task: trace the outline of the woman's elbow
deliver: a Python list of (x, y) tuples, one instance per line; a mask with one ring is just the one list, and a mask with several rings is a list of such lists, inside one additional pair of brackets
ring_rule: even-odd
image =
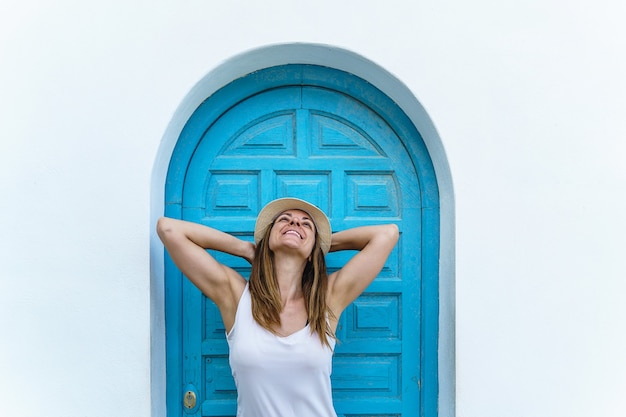
[(399, 237), (399, 229), (397, 225), (395, 224), (388, 224), (386, 225), (385, 226), (385, 233), (389, 240), (393, 242), (394, 244), (398, 241)]
[(391, 247), (395, 246), (399, 238), (399, 227), (395, 224), (383, 224), (378, 226), (374, 240), (378, 241), (382, 245), (386, 247)]
[(172, 231), (173, 227), (172, 223), (172, 219), (166, 217), (162, 217), (158, 219), (156, 229), (158, 235), (162, 241), (165, 239), (168, 234)]

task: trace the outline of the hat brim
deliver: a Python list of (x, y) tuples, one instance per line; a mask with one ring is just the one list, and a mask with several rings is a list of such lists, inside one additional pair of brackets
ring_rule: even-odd
[(255, 224), (254, 235), (254, 241), (256, 245), (264, 237), (267, 227), (271, 225), (279, 214), (287, 210), (291, 210), (295, 209), (303, 211), (309, 214), (313, 220), (320, 240), (320, 245), (324, 254), (327, 254), (331, 245), (332, 234), (329, 220), (322, 210), (312, 204), (300, 199), (287, 197), (288, 198), (280, 198), (272, 201), (263, 207), (258, 216)]

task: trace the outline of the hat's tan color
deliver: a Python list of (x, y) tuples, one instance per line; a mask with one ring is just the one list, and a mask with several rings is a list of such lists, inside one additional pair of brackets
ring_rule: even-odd
[(332, 235), (330, 223), (324, 212), (317, 207), (303, 200), (295, 198), (280, 198), (270, 202), (260, 211), (256, 221), (254, 232), (254, 241), (257, 245), (265, 234), (267, 227), (271, 225), (279, 214), (287, 210), (297, 209), (306, 212), (312, 219), (315, 225), (320, 241), (321, 248), (324, 254), (328, 254), (331, 244)]

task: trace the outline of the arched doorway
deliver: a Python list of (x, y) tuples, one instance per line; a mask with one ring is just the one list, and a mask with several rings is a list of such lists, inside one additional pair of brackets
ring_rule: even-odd
[[(343, 314), (333, 374), (338, 414), (399, 415), (435, 415), (437, 406), (437, 366), (439, 219), (438, 191), (432, 164), (419, 132), (395, 103), (364, 80), (348, 73), (314, 65), (284, 65), (253, 72), (219, 89), (195, 110), (180, 134), (167, 175), (166, 215), (210, 224), (242, 236), (250, 235), (258, 208), (273, 198), (288, 195), (309, 199), (328, 212), (334, 229), (375, 222), (395, 222), (401, 227), (402, 240), (379, 279)], [(167, 262), (166, 267), (168, 414), (181, 415), (183, 393), (192, 389), (200, 400), (195, 408), (184, 412), (196, 415), (226, 415), (234, 413), (234, 387), (230, 380), (223, 334), (215, 309)], [(330, 268), (343, 263), (344, 259), (329, 257)], [(246, 265), (239, 263), (245, 276)]]

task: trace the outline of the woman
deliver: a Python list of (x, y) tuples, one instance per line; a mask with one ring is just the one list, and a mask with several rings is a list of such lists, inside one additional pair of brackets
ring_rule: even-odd
[[(238, 391), (237, 415), (243, 417), (263, 416), (326, 417), (336, 416), (332, 403), (330, 380), (332, 355), (335, 344), (335, 333), (340, 315), (347, 306), (358, 297), (380, 272), (399, 237), (398, 226), (391, 224), (359, 227), (332, 234), (328, 219), (322, 211), (310, 203), (294, 198), (282, 198), (270, 202), (260, 212), (255, 225), (253, 244), (210, 227), (174, 219), (161, 218), (157, 224), (158, 233), (175, 264), (219, 308), (225, 327), (230, 351), (229, 360)], [(216, 261), (205, 249), (211, 249), (242, 257), (252, 264), (249, 283), (235, 270)], [(327, 276), (324, 256), (330, 251), (357, 250), (357, 254), (339, 270)]]

